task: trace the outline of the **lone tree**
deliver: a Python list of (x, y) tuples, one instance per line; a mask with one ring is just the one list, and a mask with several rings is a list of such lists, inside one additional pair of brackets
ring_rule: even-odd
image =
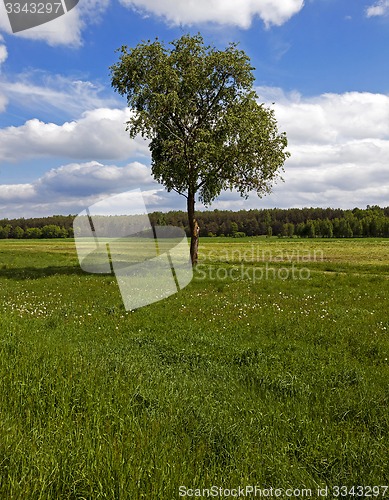
[(253, 87), (254, 77), (249, 57), (232, 42), (224, 51), (205, 45), (201, 34), (185, 35), (171, 43), (168, 48), (158, 40), (143, 42), (133, 48), (121, 47), (119, 61), (110, 68), (113, 88), (120, 94), (127, 97), (128, 106), (133, 110), (133, 115), (127, 123), (127, 130), (132, 138), (139, 134), (150, 140), (153, 177), (171, 191), (175, 191), (187, 199), (187, 210), (191, 239), (190, 252), (193, 266), (197, 263), (199, 228), (195, 213), (196, 197), (207, 206), (225, 189), (235, 189), (246, 199), (250, 191), (256, 191), (259, 196), (271, 192), (271, 185), (277, 178), (289, 153), (285, 151), (287, 140), (285, 133), (278, 133), (277, 123), (272, 110), (257, 102), (258, 97)]

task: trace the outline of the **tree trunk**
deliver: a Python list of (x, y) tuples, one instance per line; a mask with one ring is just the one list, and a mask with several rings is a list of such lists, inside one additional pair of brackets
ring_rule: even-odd
[(198, 223), (195, 217), (195, 197), (194, 193), (190, 192), (188, 194), (187, 205), (188, 219), (190, 231), (191, 238), (190, 249), (190, 255), (193, 268), (197, 264), (198, 258), (199, 229)]

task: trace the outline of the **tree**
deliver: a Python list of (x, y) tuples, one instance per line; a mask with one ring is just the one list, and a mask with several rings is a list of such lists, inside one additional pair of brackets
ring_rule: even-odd
[(235, 235), (238, 231), (238, 225), (237, 223), (233, 221), (230, 226), (231, 226), (231, 236), (235, 236)]
[(40, 228), (30, 227), (31, 228), (27, 228), (25, 232), (25, 237), (30, 239), (34, 239), (41, 238), (42, 236), (42, 231)]
[(333, 229), (332, 222), (327, 218), (323, 220), (321, 226), (322, 237), (332, 238), (333, 236)]
[(66, 229), (62, 228), (59, 226), (52, 224), (48, 224), (50, 225), (45, 225), (42, 229), (42, 238), (64, 238), (68, 235)]
[(282, 224), (282, 228), (281, 235), (289, 238), (293, 237), (295, 228), (293, 223), (288, 223), (290, 222)]
[(255, 217), (249, 218), (251, 219), (246, 220), (244, 227), (245, 231), (248, 236), (253, 236), (258, 234), (259, 232), (259, 227), (257, 219)]
[(9, 237), (12, 227), (8, 224), (4, 226), (0, 226), (0, 239), (6, 239)]
[(20, 226), (16, 226), (11, 230), (10, 237), (12, 238), (19, 239), (23, 238), (24, 234), (24, 230)]
[(197, 262), (199, 228), (195, 212), (196, 197), (207, 206), (225, 189), (234, 189), (247, 198), (249, 191), (255, 191), (260, 196), (270, 192), (272, 183), (276, 181), (289, 153), (285, 151), (287, 140), (285, 133), (279, 133), (273, 110), (257, 103), (258, 97), (253, 88), (254, 76), (249, 57), (232, 42), (224, 51), (205, 45), (201, 34), (184, 36), (170, 43), (168, 48), (158, 40), (142, 42), (134, 48), (122, 47), (119, 61), (110, 68), (113, 88), (120, 94), (127, 97), (128, 105), (134, 113), (126, 125), (132, 139), (139, 134), (150, 140), (153, 177), (171, 191), (175, 191), (187, 199), (187, 210), (191, 239), (191, 257), (193, 265)]

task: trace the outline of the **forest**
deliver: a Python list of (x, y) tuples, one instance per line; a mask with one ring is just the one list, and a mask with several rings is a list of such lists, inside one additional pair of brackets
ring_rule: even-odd
[[(356, 208), (349, 210), (326, 208), (255, 209), (234, 211), (226, 210), (201, 211), (197, 213), (201, 237), (228, 236), (237, 238), (247, 236), (267, 236), (311, 238), (346, 238), (389, 237), (389, 207), (368, 206), (364, 209)], [(75, 215), (55, 215), (50, 217), (34, 218), (0, 219), (0, 239), (33, 239), (70, 238), (74, 237), (73, 223)], [(149, 214), (151, 225), (171, 225), (181, 227), (189, 234), (187, 215), (185, 211), (170, 211), (168, 212), (154, 212)]]

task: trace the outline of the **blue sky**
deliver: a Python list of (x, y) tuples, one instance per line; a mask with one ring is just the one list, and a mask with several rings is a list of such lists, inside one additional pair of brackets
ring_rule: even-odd
[(124, 124), (129, 115), (125, 101), (110, 88), (109, 66), (118, 60), (114, 50), (123, 45), (134, 46), (141, 40), (159, 38), (168, 42), (187, 32), (201, 32), (206, 41), (223, 49), (230, 41), (238, 41), (254, 64), (258, 99), (273, 107), (281, 130), (287, 132), (291, 156), (285, 165), (284, 182), (276, 185), (272, 194), (260, 200), (254, 193), (247, 201), (234, 192), (224, 192), (210, 208), (227, 209), (312, 206), (352, 208), (369, 205), (389, 206), (389, 0), (204, 0), (80, 0), (78, 6), (64, 16), (44, 25), (12, 35), (3, 3), (0, 7), (0, 217), (26, 217), (79, 212), (89, 205), (112, 194), (137, 188), (143, 189), (150, 210), (185, 209), (185, 199), (166, 191), (151, 178), (147, 142), (140, 139), (130, 140)]

